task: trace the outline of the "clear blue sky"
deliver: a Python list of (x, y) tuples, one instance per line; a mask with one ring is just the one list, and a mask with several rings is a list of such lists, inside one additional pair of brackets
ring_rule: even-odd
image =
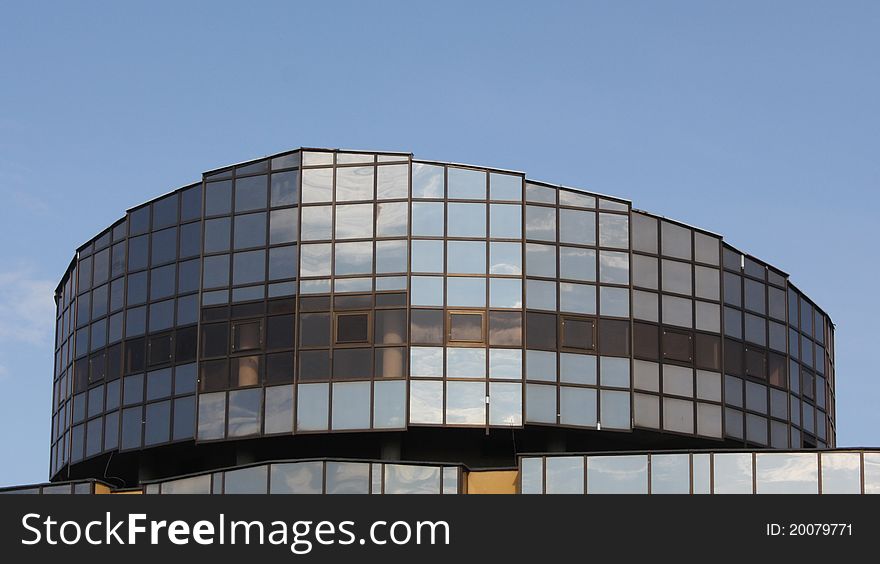
[(876, 2), (425, 2), (149, 2), (5, 3), (0, 8), (0, 400), (0, 486), (47, 479), (52, 361), (52, 291), (77, 247), (134, 205), (197, 179), (204, 170), (302, 145), (411, 151), (420, 157), (524, 170), (534, 177), (633, 199), (635, 206), (722, 233), (729, 242), (791, 273), (793, 281), (830, 313), (837, 325), (838, 444), (880, 446), (878, 351), (878, 211), (880, 178), (880, 5)]

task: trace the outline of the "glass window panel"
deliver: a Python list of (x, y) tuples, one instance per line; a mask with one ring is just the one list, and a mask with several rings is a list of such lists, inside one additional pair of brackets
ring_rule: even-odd
[(640, 255), (632, 255), (633, 283), (636, 286), (652, 289), (658, 289), (658, 260), (654, 257), (648, 257)]
[(444, 272), (444, 245), (443, 241), (428, 240), (414, 240), (411, 242), (412, 248), (412, 265), (411, 267), (413, 272)]
[(551, 245), (545, 245), (528, 243), (526, 246), (526, 273), (530, 276), (556, 277), (556, 264), (557, 260), (556, 253), (556, 247)]
[(223, 180), (225, 181), (212, 182), (206, 183), (205, 203), (205, 216), (209, 216), (229, 214), (231, 211), (232, 180)]
[(446, 382), (446, 423), (452, 425), (484, 425), (486, 421), (486, 387), (484, 383), (478, 382)]
[(373, 200), (374, 167), (370, 166), (368, 167), (342, 167), (336, 169), (336, 201)]
[(526, 350), (526, 370), (527, 378), (531, 380), (555, 382), (557, 378), (557, 361), (555, 352), (551, 352), (532, 350)]
[(173, 419), (172, 440), (180, 440), (193, 438), (195, 430), (195, 396), (186, 396), (188, 397), (178, 398), (173, 401), (173, 406), (174, 412)]
[(405, 424), (406, 394), (406, 382), (402, 380), (396, 381), (380, 381), (374, 382), (373, 428), (403, 428)]
[(490, 214), (490, 238), (499, 238), (518, 239), (522, 238), (522, 206), (514, 204), (491, 204), (489, 212)]
[(448, 167), (447, 171), (448, 175), (448, 199), (486, 199), (486, 172), (452, 167)]
[(556, 204), (558, 189), (554, 187), (543, 186), (527, 182), (526, 185), (526, 200), (530, 202), (535, 202)]
[(340, 243), (335, 244), (335, 275), (364, 274), (368, 274), (372, 273), (373, 256), (373, 244), (369, 241), (362, 242)]
[(587, 490), (589, 494), (648, 494), (648, 464), (647, 455), (621, 455), (619, 456), (593, 456), (587, 457)]
[(333, 383), (332, 408), (332, 429), (336, 430), (355, 429), (370, 429), (370, 382)]
[(720, 275), (717, 269), (710, 268), (699, 266), (695, 266), (695, 295), (698, 297), (711, 300), (720, 300)]
[(300, 275), (305, 277), (322, 276), (330, 276), (331, 259), (330, 261), (331, 244), (325, 243), (323, 244), (312, 244), (300, 245)]
[(526, 230), (526, 238), (531, 239), (556, 242), (556, 208), (540, 206), (526, 206), (526, 216), (525, 220)]
[(566, 425), (595, 427), (597, 423), (597, 390), (589, 388), (577, 388), (562, 386), (560, 389), (560, 407), (559, 411), (560, 419), (560, 424)]
[[(559, 210), (559, 242), (582, 245), (596, 245), (596, 212), (565, 209)], [(608, 227), (610, 231), (614, 227)], [(616, 245), (604, 245), (607, 246), (618, 246)]]
[(412, 194), (413, 198), (443, 198), (445, 194), (444, 185), (444, 167), (440, 166), (420, 163), (412, 163)]
[(366, 494), (370, 493), (370, 463), (334, 462), (328, 461), (326, 464), (326, 494)]
[(491, 242), (489, 246), (490, 257), (489, 262), (489, 270), (491, 274), (514, 275), (522, 275), (522, 247), (521, 243)]
[(630, 385), (630, 361), (626, 358), (603, 357), (600, 357), (600, 381), (602, 386), (613, 387), (624, 387), (628, 388)]
[[(447, 283), (447, 305), (455, 307), (485, 307), (486, 303), (486, 278), (475, 278), (453, 277), (446, 279)], [(423, 303), (421, 305), (431, 305)]]
[(482, 241), (447, 241), (447, 272), (458, 274), (486, 274), (486, 256), (487, 250), (486, 243)]
[(265, 281), (265, 268), (266, 252), (263, 250), (242, 252), (233, 254), (233, 284), (237, 285), (241, 284), (261, 282)]
[(146, 410), (144, 440), (144, 445), (153, 445), (168, 442), (170, 438), (171, 408), (171, 401), (164, 401), (147, 405)]
[(526, 421), (534, 423), (548, 423), (555, 424), (557, 420), (557, 413), (556, 404), (557, 396), (557, 390), (556, 386), (529, 384), (526, 387)]
[(440, 483), (440, 467), (394, 464), (385, 464), (384, 469), (384, 494), (441, 494)]
[(572, 190), (564, 189), (559, 189), (559, 206), (567, 206), (591, 208), (596, 208), (596, 197), (576, 192)]
[(323, 485), (324, 463), (319, 461), (275, 464), (270, 465), (270, 494), (323, 494)]
[(446, 374), (447, 378), (485, 378), (486, 372), (486, 350), (482, 348), (455, 348), (451, 347), (446, 349)]
[(661, 249), (661, 253), (665, 256), (691, 260), (691, 230), (682, 226), (664, 221), (661, 224), (661, 238), (662, 244)]
[(296, 427), (298, 431), (308, 431), (327, 430), (328, 424), (329, 384), (322, 383), (314, 384), (298, 384), (297, 391)]
[(373, 237), (373, 204), (352, 204), (348, 205), (336, 205), (335, 238), (340, 239), (369, 238)]
[(606, 316), (629, 317), (629, 290), (624, 288), (615, 288), (602, 286), (600, 289), (600, 314)]
[(326, 240), (331, 238), (332, 228), (332, 206), (308, 206), (301, 208), (301, 239), (305, 241), (312, 240)]
[(489, 394), (490, 398), (489, 409), (489, 424), (500, 426), (518, 426), (522, 425), (522, 385), (518, 383), (509, 383), (491, 382), (489, 385)]
[(586, 249), (570, 247), (559, 247), (560, 274), (560, 278), (587, 281), (596, 281), (596, 251), (592, 249)]
[(600, 281), (604, 283), (624, 284), (629, 284), (629, 253), (606, 251), (600, 251), (599, 255), (600, 277)]
[(635, 393), (633, 399), (633, 423), (634, 427), (645, 427), (655, 429), (660, 429), (660, 408), (659, 406), (660, 398), (657, 396)]
[(682, 262), (663, 259), (661, 264), (662, 276), (662, 291), (690, 295), (692, 294), (692, 268), (690, 264)]
[(444, 206), (443, 202), (412, 202), (412, 236), (444, 236), (444, 231), (445, 218)]
[(656, 322), (659, 322), (659, 302), (658, 295), (652, 292), (647, 292), (634, 290), (633, 295), (633, 318)]
[(765, 292), (766, 286), (762, 283), (747, 279), (745, 281), (745, 308), (758, 313), (765, 313)]
[(235, 211), (240, 212), (267, 208), (267, 176), (261, 175), (243, 178), (237, 178), (235, 182)]
[(198, 185), (181, 192), (180, 213), (180, 221), (187, 221), (201, 217), (202, 201), (202, 186)]
[(556, 287), (556, 283), (551, 281), (528, 279), (526, 282), (526, 303), (528, 308), (536, 309), (557, 310)]
[(176, 272), (176, 266), (174, 264), (150, 270), (150, 299), (153, 300), (164, 298), (173, 295), (175, 290)]
[(624, 215), (601, 213), (599, 215), (599, 245), (603, 247), (619, 248), (626, 249), (629, 245), (629, 235), (628, 216)]
[(518, 312), (505, 312), (489, 311), (489, 344), (495, 346), (520, 346), (522, 342), (522, 315)]
[(229, 255), (219, 255), (204, 258), (203, 267), (203, 288), (213, 288), (227, 286), (229, 282)]
[[(560, 301), (559, 310), (569, 312), (587, 314), (596, 314), (596, 286), (588, 284), (581, 284), (565, 282), (561, 282), (559, 286)], [(528, 280), (529, 286), (539, 281)], [(555, 307), (551, 306), (543, 309), (552, 309)], [(530, 301), (528, 307), (534, 307)], [(552, 286), (554, 283), (546, 283)], [(550, 305), (549, 300), (545, 304)]]
[(408, 197), (409, 187), (409, 165), (405, 164), (399, 164), (397, 165), (381, 166), (377, 168), (377, 199), (381, 200), (392, 199), (402, 199)]
[(672, 296), (662, 295), (663, 323), (684, 327), (693, 327), (692, 300)]
[(324, 202), (328, 202), (332, 200), (333, 168), (324, 168), (322, 169), (307, 169), (302, 171), (302, 203)]
[(720, 249), (719, 240), (718, 238), (696, 231), (694, 233), (694, 258), (697, 262), (701, 262), (714, 265), (720, 265)]
[(377, 237), (385, 237), (406, 236), (408, 231), (408, 204), (405, 202), (394, 202), (392, 203), (381, 203), (377, 205), (376, 226), (376, 233)]
[(269, 279), (273, 280), (296, 277), (297, 249), (297, 245), (273, 248), (269, 249)]
[(761, 494), (773, 493), (780, 494), (818, 494), (818, 455), (814, 453), (756, 453), (755, 467), (756, 475), (756, 493)]
[(276, 207), (290, 205), (294, 205), (298, 203), (298, 198), (299, 170), (294, 170), (272, 174), (271, 177), (271, 206)]
[(438, 344), (443, 343), (444, 337), (444, 316), (443, 311), (433, 310), (423, 310), (415, 309), (411, 311), (411, 342), (415, 343), (430, 344)]
[(752, 479), (752, 453), (714, 453), (714, 494), (753, 494)]
[(658, 251), (658, 238), (657, 219), (649, 216), (637, 213), (632, 213), (633, 249), (636, 250), (656, 254)]
[[(270, 231), (269, 240), (270, 244), (276, 244), (294, 242), (297, 240), (298, 223), (298, 210), (294, 208), (274, 210), (270, 213)], [(236, 223), (236, 238), (238, 235), (238, 223)], [(241, 216), (236, 218), (236, 222), (243, 217), (251, 217), (249, 216)], [(263, 214), (253, 214), (262, 218)]]
[(443, 377), (443, 355), (444, 349), (440, 347), (410, 347), (410, 375), (413, 377)]
[(411, 280), (411, 305), (434, 306), (442, 306), (444, 297), (443, 290), (443, 277), (418, 276), (413, 276)]
[(693, 434), (694, 430), (694, 408), (692, 402), (668, 397), (663, 397), (663, 428), (669, 431), (682, 433)]
[(484, 339), (483, 326), (483, 313), (449, 313), (449, 333), (448, 337), (450, 341), (461, 341), (482, 342)]
[(600, 394), (600, 403), (601, 423), (603, 427), (611, 429), (627, 429), (631, 428), (630, 402), (630, 394), (627, 392), (622, 392), (605, 390), (601, 390)]
[(651, 456), (651, 494), (690, 494), (690, 463), (688, 454), (663, 454)]
[(823, 452), (821, 458), (822, 494), (861, 494), (860, 473), (861, 460), (858, 452), (841, 452), (837, 453)]
[[(148, 248), (148, 237), (146, 235), (129, 239), (128, 256), (128, 270), (129, 272), (146, 268), (148, 256), (147, 252)], [(87, 261), (83, 260), (83, 265), (81, 271), (80, 278), (90, 275), (90, 267)], [(79, 289), (81, 290), (90, 287), (90, 279), (80, 280)]]
[[(411, 381), (410, 386), (410, 393), (409, 416), (411, 424), (443, 424), (443, 381)], [(388, 468), (386, 465), (386, 477)]]
[(543, 494), (543, 458), (532, 457), (534, 458), (522, 458), (520, 468), (520, 494)]
[(559, 363), (560, 381), (566, 383), (572, 383), (592, 385), (596, 385), (597, 381), (597, 361), (596, 356), (567, 353), (561, 353)]
[(696, 301), (696, 328), (700, 330), (718, 333), (720, 332), (720, 306), (716, 304), (712, 304), (704, 302)]
[(204, 248), (206, 253), (226, 251), (230, 249), (231, 222), (230, 218), (225, 217), (205, 221), (205, 243)]
[(546, 470), (546, 494), (584, 494), (584, 456), (553, 456), (545, 458)]
[(224, 472), (224, 494), (265, 494), (268, 490), (268, 467), (264, 465), (228, 471)]
[[(486, 205), (474, 203), (448, 203), (447, 234), (450, 237), (472, 237), (481, 238), (486, 237)], [(412, 224), (415, 225), (415, 218)]]
[(489, 350), (489, 378), (494, 379), (518, 380), (522, 379), (522, 349), (493, 349)]
[(199, 394), (198, 429), (198, 438), (201, 440), (222, 439), (225, 435), (226, 392), (215, 392), (215, 393), (203, 394)]
[(745, 337), (748, 341), (762, 345), (762, 346), (766, 344), (766, 319), (747, 313), (745, 316)]
[(490, 307), (497, 308), (522, 308), (522, 284), (520, 279), (502, 279), (494, 278), (490, 280)]
[(407, 268), (407, 243), (403, 240), (397, 241), (376, 241), (376, 273), (385, 273), (406, 272)]
[(489, 174), (490, 192), (490, 199), (495, 200), (501, 200), (522, 201), (522, 187), (523, 181), (521, 177), (493, 172)]

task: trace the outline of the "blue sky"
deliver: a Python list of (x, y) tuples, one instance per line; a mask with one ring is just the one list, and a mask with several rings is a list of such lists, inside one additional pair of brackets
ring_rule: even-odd
[(873, 2), (418, 2), (241, 2), (153, 2), (5, 3), (0, 9), (0, 382), (0, 438), (6, 462), (0, 466), (0, 486), (47, 479), (53, 318), (52, 292), (77, 246), (119, 217), (126, 208), (196, 180), (204, 170), (302, 145), (412, 151), (419, 157), (523, 170), (536, 178), (631, 198), (634, 206), (717, 231), (731, 243), (791, 273), (793, 281), (831, 314), (837, 325), (838, 444), (880, 446), (880, 384), (873, 357), (878, 341), (876, 218), (880, 187), (880, 4)]

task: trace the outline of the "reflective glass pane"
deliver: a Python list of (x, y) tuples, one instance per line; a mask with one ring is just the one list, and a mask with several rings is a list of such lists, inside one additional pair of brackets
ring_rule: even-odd
[(599, 213), (599, 245), (603, 247), (620, 248), (628, 248), (629, 244), (629, 237), (628, 216), (612, 214)]
[(596, 245), (596, 212), (562, 209), (559, 212), (559, 242), (583, 245)]
[(302, 203), (323, 202), (328, 202), (332, 200), (333, 177), (333, 168), (324, 168), (322, 169), (308, 169), (302, 171)]
[(410, 384), (410, 402), (409, 406), (410, 412), (409, 416), (411, 424), (442, 424), (443, 420), (443, 382), (439, 381), (412, 381)]
[(662, 454), (651, 456), (651, 494), (690, 494), (690, 463), (688, 454)]
[(349, 382), (345, 383), (333, 383), (333, 403), (331, 415), (332, 419), (332, 429), (338, 430), (345, 429), (370, 429), (370, 382)]
[(294, 463), (272, 464), (270, 468), (270, 494), (323, 494), (323, 462), (318, 461)]
[(584, 458), (580, 456), (555, 456), (546, 458), (546, 494), (584, 494)]
[(486, 199), (486, 173), (481, 171), (451, 167), (447, 168), (448, 180), (448, 199)]
[(513, 204), (491, 204), (489, 212), (490, 214), (490, 238), (499, 238), (520, 239), (522, 236), (522, 206)]
[[(450, 237), (475, 237), (479, 238), (486, 237), (486, 208), (485, 204), (470, 203), (448, 203), (447, 234)], [(414, 217), (413, 224), (415, 226), (416, 222)]]
[(799, 494), (818, 494), (818, 455), (814, 453), (757, 453), (755, 462), (756, 480), (756, 493), (761, 494), (770, 493)]
[(486, 278), (478, 278), (452, 277), (447, 279), (447, 305), (457, 307), (485, 307), (486, 303)]
[(714, 494), (753, 494), (752, 473), (752, 453), (715, 453), (714, 458)]
[(351, 204), (349, 205), (337, 205), (336, 209), (335, 237), (338, 239), (373, 238), (373, 204)]
[(440, 202), (412, 202), (412, 236), (443, 236), (445, 220), (444, 203)]
[(374, 168), (370, 166), (368, 167), (342, 167), (336, 169), (336, 201), (369, 200), (373, 200)]
[(620, 456), (593, 456), (587, 457), (587, 490), (589, 494), (648, 494), (648, 464), (647, 455), (622, 455)]
[(377, 167), (377, 199), (381, 200), (390, 199), (402, 199), (407, 197), (409, 190), (409, 165), (403, 164), (395, 165), (383, 166)]
[(455, 274), (486, 274), (487, 250), (486, 243), (481, 241), (447, 241), (447, 272)]
[(526, 206), (526, 215), (525, 219), (526, 233), (526, 238), (530, 239), (556, 242), (556, 208), (541, 206)]
[(446, 382), (446, 423), (453, 425), (457, 424), (472, 425), (484, 425), (486, 418), (486, 387), (484, 383), (478, 382)]
[(861, 494), (860, 473), (860, 453), (850, 453), (842, 452), (838, 453), (822, 452), (821, 458), (822, 494)]
[(443, 198), (445, 193), (444, 184), (444, 167), (440, 166), (420, 163), (412, 163), (412, 194), (413, 198)]
[(560, 404), (559, 408), (560, 424), (565, 425), (596, 427), (597, 422), (597, 390), (590, 388), (578, 388), (562, 386), (560, 389)]

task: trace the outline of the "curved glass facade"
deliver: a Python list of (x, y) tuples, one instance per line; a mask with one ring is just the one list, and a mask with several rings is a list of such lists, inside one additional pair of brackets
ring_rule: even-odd
[(113, 454), (121, 457), (175, 444), (235, 443), (247, 439), (363, 432), (397, 433), (418, 428), (535, 429), (555, 427), (596, 435), (607, 430), (637, 434), (642, 442), (673, 437), (716, 441), (725, 447), (823, 448), (834, 446), (833, 325), (824, 312), (788, 281), (788, 275), (726, 244), (720, 236), (631, 208), (629, 201), (529, 180), (522, 173), (412, 159), (411, 155), (303, 149), (204, 173), (203, 180), (139, 206), (78, 250), (56, 293), (57, 320), (50, 476), (63, 479), (75, 466)]

